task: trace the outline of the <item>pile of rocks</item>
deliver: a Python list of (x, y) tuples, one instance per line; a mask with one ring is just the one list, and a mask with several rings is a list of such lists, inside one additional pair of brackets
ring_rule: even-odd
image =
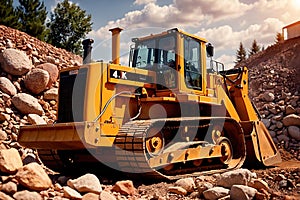
[[(180, 179), (173, 183), (166, 186), (166, 190), (155, 190), (158, 188), (165, 188), (160, 182), (154, 190), (152, 186), (139, 187), (138, 190), (139, 194), (142, 199), (155, 199), (159, 200), (172, 199), (202, 199), (213, 200), (218, 199), (227, 200), (232, 199), (243, 200), (258, 199), (256, 200), (279, 199), (297, 199), (295, 188), (300, 186), (299, 180), (300, 170), (294, 168), (291, 176), (284, 177), (286, 174), (282, 171), (275, 170), (272, 172), (267, 171), (259, 172), (259, 174), (252, 172), (246, 169), (239, 169), (232, 171), (219, 174), (215, 174), (212, 176), (201, 176), (194, 178), (186, 178)], [(291, 194), (285, 195), (277, 191), (280, 190), (289, 190)], [(147, 191), (152, 189), (153, 194), (147, 194)], [(267, 183), (272, 179), (271, 183)], [(262, 178), (258, 178), (259, 175)]]
[(21, 148), (16, 141), (19, 127), (20, 125), (29, 124), (39, 124), (52, 123), (56, 120), (58, 89), (58, 74), (60, 69), (81, 65), (82, 58), (64, 50), (52, 46), (17, 30), (0, 25), (0, 124), (0, 140), (2, 149), (13, 147), (16, 148), (24, 153), (24, 149)]
[(101, 185), (99, 180), (94, 174), (86, 174), (75, 179), (71, 179), (64, 176), (59, 176), (50, 178), (46, 171), (42, 166), (35, 162), (23, 165), (20, 155), (16, 149), (12, 148), (10, 149), (0, 150), (0, 169), (2, 176), (1, 175), (0, 192), (0, 199), (6, 200), (10, 200), (14, 199), (19, 200), (27, 200), (32, 199), (36, 200), (49, 199), (82, 199), (89, 200), (93, 199), (108, 200), (114, 200), (118, 197), (132, 195), (136, 194), (136, 190), (133, 185), (132, 181), (122, 181), (116, 182), (114, 186), (105, 187)]
[[(10, 200), (14, 199), (19, 200), (33, 199), (37, 200), (48, 199), (53, 199), (57, 200), (64, 199), (76, 199), (91, 200), (95, 199), (105, 200), (128, 199), (150, 199), (154, 200), (179, 199), (201, 199), (214, 200), (219, 199), (246, 200), (253, 199), (262, 200), (274, 198), (280, 199), (289, 197), (275, 191), (276, 187), (283, 188), (291, 191), (295, 188), (300, 186), (299, 175), (300, 177), (300, 170), (296, 169), (286, 177), (285, 171), (280, 171), (279, 173), (273, 172), (272, 176), (266, 173), (263, 174), (265, 181), (257, 177), (257, 174), (246, 169), (239, 169), (211, 176), (201, 176), (194, 178), (186, 178), (180, 179), (173, 183), (170, 183), (166, 190), (161, 190), (157, 193), (149, 194), (146, 186), (141, 186), (136, 189), (132, 181), (128, 180), (116, 182), (114, 185), (102, 185), (99, 180), (95, 175), (89, 173), (74, 179), (62, 175), (52, 176), (50, 177), (42, 166), (35, 162), (23, 165), (21, 157), (16, 149), (12, 148), (10, 149), (0, 150), (0, 169), (1, 173), (0, 194), (0, 199)], [(271, 179), (275, 179), (275, 186), (272, 190), (266, 181)]]
[(249, 74), (250, 88), (249, 93), (260, 113), (267, 128), (276, 144), (278, 144), (291, 152), (300, 160), (300, 90), (299, 80), (300, 58), (298, 54), (300, 50), (300, 38), (293, 40), (293, 42), (287, 41), (282, 44), (278, 44), (270, 47), (265, 51), (260, 53), (259, 56), (249, 59), (249, 63), (244, 63), (249, 69)]

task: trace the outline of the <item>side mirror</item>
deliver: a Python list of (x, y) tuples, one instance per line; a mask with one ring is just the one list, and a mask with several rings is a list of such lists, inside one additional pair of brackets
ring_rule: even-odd
[(213, 57), (214, 53), (214, 48), (212, 44), (210, 43), (209, 42), (206, 46), (206, 50), (208, 58), (209, 57)]

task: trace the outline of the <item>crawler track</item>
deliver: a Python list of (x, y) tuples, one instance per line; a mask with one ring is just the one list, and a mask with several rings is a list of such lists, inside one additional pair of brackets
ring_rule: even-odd
[[(152, 129), (156, 127), (163, 127), (161, 132), (168, 132), (172, 134), (178, 134), (182, 131), (183, 127), (187, 127), (190, 129), (197, 129), (198, 132), (193, 136), (195, 140), (200, 140), (203, 135), (199, 137), (199, 132), (207, 130), (217, 123), (221, 123), (226, 124), (231, 123), (232, 127), (229, 130), (233, 128), (238, 131), (230, 137), (242, 140), (234, 142), (243, 144), (242, 128), (236, 123), (230, 119), (213, 118), (213, 124), (211, 124), (211, 118), (203, 118), (199, 119), (191, 118), (175, 118), (171, 119), (159, 119), (155, 120), (133, 121), (127, 123), (122, 126), (115, 140), (116, 154), (117, 161), (121, 170), (126, 173), (139, 173), (141, 176), (153, 179), (177, 179), (188, 176), (197, 176), (201, 174), (210, 174), (218, 172), (222, 172), (239, 167), (242, 165), (245, 158), (244, 144), (241, 149), (242, 154), (235, 154), (233, 161), (230, 166), (219, 162), (219, 158), (207, 158), (203, 159), (203, 165), (197, 166), (192, 166), (191, 161), (185, 162), (179, 162), (174, 164), (174, 169), (170, 170), (164, 170), (163, 163), (161, 167), (152, 167), (150, 160), (154, 158), (147, 151), (146, 143), (147, 139), (147, 133)], [(166, 144), (166, 149), (163, 151), (170, 151), (171, 145)], [(166, 143), (169, 138), (164, 137)], [(171, 138), (176, 141), (175, 136)]]
[[(123, 125), (120, 129), (110, 153), (115, 154), (108, 157), (114, 162), (114, 168), (127, 174), (133, 175), (133, 177), (140, 176), (152, 179), (166, 179), (170, 180), (199, 175), (216, 173), (238, 168), (243, 164), (246, 154), (244, 137), (242, 129), (238, 123), (230, 118), (177, 118), (131, 121)], [(95, 168), (97, 162), (105, 162), (102, 156), (108, 153), (94, 153), (96, 152), (102, 152), (98, 149), (92, 153), (92, 151), (82, 150), (75, 151), (44, 149), (38, 151), (40, 158), (45, 165), (51, 169), (60, 171), (63, 169), (68, 170), (69, 168), (76, 169), (76, 167), (82, 168), (82, 164), (86, 162), (94, 164), (86, 165), (90, 170), (93, 165)], [(213, 144), (211, 132), (214, 127), (224, 127), (223, 134), (232, 143), (233, 149), (232, 160), (228, 163), (224, 163), (220, 161), (220, 156), (214, 155), (210, 156), (206, 155), (204, 156), (200, 154), (208, 149), (214, 150), (213, 148), (219, 145)], [(171, 155), (184, 155), (188, 152), (196, 149), (201, 148), (199, 158), (177, 160), (176, 162), (171, 162), (172, 167), (168, 169), (170, 162), (168, 158)], [(159, 151), (149, 152), (149, 147), (146, 142), (154, 135), (149, 133), (155, 133), (157, 132), (161, 133), (160, 141), (161, 145)], [(197, 165), (192, 162), (196, 161)]]

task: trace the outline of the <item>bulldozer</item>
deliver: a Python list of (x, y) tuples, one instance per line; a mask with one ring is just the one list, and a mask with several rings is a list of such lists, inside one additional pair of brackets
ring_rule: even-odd
[(66, 167), (79, 166), (87, 162), (91, 166), (99, 162), (122, 172), (132, 174), (138, 173), (142, 176), (158, 179), (177, 179), (181, 177), (222, 172), (239, 168), (244, 165), (261, 166), (273, 166), (282, 161), (277, 148), (273, 141), (258, 112), (248, 95), (248, 69), (245, 67), (226, 70), (223, 64), (212, 59), (214, 52), (214, 47), (205, 39), (175, 28), (159, 33), (133, 39), (129, 54), (129, 65), (125, 66), (120, 64), (120, 37), (122, 29), (118, 27), (110, 30), (112, 34), (112, 61), (107, 63), (102, 61), (92, 61), (91, 56), (93, 39), (88, 39), (83, 41), (84, 50), (83, 65), (79, 67), (72, 67), (61, 70), (59, 78), (59, 87), (57, 121), (53, 124), (41, 125), (26, 125), (20, 127), (18, 142), (23, 146), (37, 150), (39, 157), (46, 166), (58, 170)]

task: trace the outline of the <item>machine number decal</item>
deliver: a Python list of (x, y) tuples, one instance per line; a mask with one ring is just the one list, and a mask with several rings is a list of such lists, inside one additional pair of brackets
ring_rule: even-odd
[(114, 72), (113, 72), (111, 77), (117, 79), (122, 79), (127, 80), (126, 74), (127, 72), (120, 71), (118, 70), (114, 70)]

